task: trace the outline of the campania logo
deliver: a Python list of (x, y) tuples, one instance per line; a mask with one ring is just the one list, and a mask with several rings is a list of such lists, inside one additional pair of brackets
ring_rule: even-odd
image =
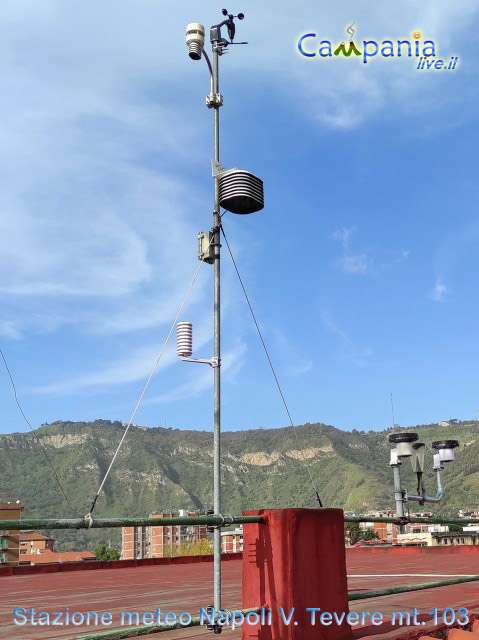
[(385, 40), (381, 42), (376, 40), (364, 40), (357, 46), (353, 40), (355, 32), (354, 21), (346, 30), (350, 40), (346, 43), (344, 41), (334, 46), (330, 40), (320, 40), (317, 34), (313, 32), (301, 35), (297, 42), (297, 48), (301, 56), (308, 58), (332, 58), (342, 56), (349, 58), (361, 59), (365, 65), (374, 57), (379, 56), (386, 58), (398, 57), (417, 58), (416, 70), (441, 70), (454, 70), (459, 59), (458, 55), (446, 60), (437, 58), (438, 49), (434, 40), (422, 40), (422, 33), (417, 30), (412, 33), (412, 40)]

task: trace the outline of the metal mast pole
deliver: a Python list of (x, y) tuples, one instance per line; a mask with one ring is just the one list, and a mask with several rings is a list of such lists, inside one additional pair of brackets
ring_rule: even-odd
[[(221, 375), (220, 324), (221, 320), (220, 313), (220, 239), (219, 182), (215, 177), (214, 182), (213, 242), (214, 248), (214, 356), (218, 365), (213, 369), (214, 373), (214, 476), (213, 480), (214, 502), (214, 514), (221, 514), (221, 466), (220, 462), (221, 452)], [(214, 528), (214, 607), (216, 612), (221, 611), (221, 528)], [(213, 95), (217, 96), (219, 92), (219, 60), (218, 41), (214, 41), (213, 46)], [(216, 103), (214, 107), (214, 160), (218, 163), (220, 159), (219, 146), (219, 112), (220, 104)]]
[[(398, 518), (404, 518), (404, 493), (402, 488), (400, 470), (399, 463), (393, 466), (394, 487), (394, 491), (396, 507), (396, 514)], [(404, 525), (398, 525), (398, 533), (404, 533), (405, 529)]]
[[(214, 372), (214, 426), (213, 449), (213, 513), (222, 519), (221, 488), (221, 340), (220, 332), (221, 318), (220, 293), (220, 229), (221, 225), (220, 204), (220, 179), (233, 181), (227, 192), (228, 198), (222, 198), (222, 205), (225, 209), (234, 213), (245, 214), (261, 210), (264, 206), (263, 189), (263, 182), (251, 173), (237, 169), (227, 171), (220, 161), (219, 110), (223, 103), (222, 97), (219, 91), (219, 57), (230, 44), (247, 44), (246, 42), (234, 43), (235, 28), (234, 19), (243, 20), (245, 14), (239, 13), (236, 17), (223, 9), (222, 14), (228, 17), (220, 23), (211, 27), (210, 32), (213, 59), (212, 65), (204, 48), (205, 40), (205, 27), (198, 23), (187, 24), (186, 39), (190, 58), (198, 60), (203, 56), (208, 66), (211, 83), (210, 93), (206, 98), (206, 106), (213, 109), (214, 123), (214, 155), (212, 165), (214, 181), (213, 232), (199, 232), (199, 258), (214, 264), (214, 303), (213, 314), (214, 356), (210, 360), (191, 358), (191, 323), (179, 323), (180, 346), (177, 354), (184, 360), (211, 364)], [(214, 553), (214, 590), (213, 607), (216, 613), (222, 610), (221, 595), (221, 525), (213, 529)], [(229, 41), (221, 37), (221, 28), (226, 25), (228, 30)], [(217, 633), (221, 633), (222, 627), (216, 623), (207, 627)], [(205, 235), (210, 241), (207, 247), (202, 245)]]

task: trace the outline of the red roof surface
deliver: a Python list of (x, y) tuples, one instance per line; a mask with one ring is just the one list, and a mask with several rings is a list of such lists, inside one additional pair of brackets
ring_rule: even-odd
[(29, 541), (43, 541), (54, 540), (48, 536), (32, 531), (28, 531), (26, 532), (20, 532), (20, 542)]
[[(211, 604), (213, 565), (209, 562), (133, 567), (108, 569), (70, 571), (58, 573), (41, 573), (0, 577), (0, 638), (14, 638), (20, 640), (45, 640), (53, 638), (73, 638), (85, 633), (119, 627), (119, 623), (108, 627), (20, 627), (13, 624), (13, 609), (17, 607), (34, 608), (38, 611), (60, 611), (66, 607), (73, 611), (111, 611), (114, 621), (118, 621), (120, 611), (155, 611), (158, 606), (162, 611), (187, 612), (197, 616), (199, 608)], [(367, 548), (347, 549), (348, 582), (350, 591), (368, 591), (376, 588), (441, 580), (453, 575), (479, 574), (479, 547), (433, 548)], [(374, 636), (373, 640), (416, 638), (431, 631), (431, 610), (436, 607), (441, 610), (447, 607), (467, 607), (470, 613), (479, 616), (479, 584), (473, 582), (446, 587), (350, 602), (350, 611), (380, 611), (387, 619), (393, 611), (411, 611), (415, 606), (419, 611), (420, 626), (395, 628), (386, 622), (380, 626), (366, 625), (354, 628), (353, 638), (364, 638)], [(230, 609), (241, 609), (241, 559), (223, 562), (223, 606)], [(204, 627), (169, 632), (162, 640), (186, 639), (202, 635), (213, 637)], [(238, 631), (225, 631), (224, 640), (239, 640), (242, 633)]]
[(96, 555), (89, 551), (53, 552), (47, 549), (35, 554), (20, 554), (20, 562), (23, 564), (31, 564), (35, 565), (40, 564), (63, 563), (68, 562), (89, 561), (96, 560)]

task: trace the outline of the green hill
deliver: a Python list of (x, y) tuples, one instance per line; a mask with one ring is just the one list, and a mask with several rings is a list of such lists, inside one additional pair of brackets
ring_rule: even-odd
[[(357, 512), (393, 506), (388, 436), (391, 431), (347, 432), (328, 425), (308, 423), (299, 427), (226, 432), (222, 436), (223, 512), (237, 514), (248, 508), (298, 506), (316, 506), (316, 502), (306, 466), (311, 474), (325, 506), (336, 506)], [(139, 516), (162, 510), (185, 508), (212, 508), (212, 436), (211, 432), (160, 428), (132, 427), (96, 507), (95, 516)], [(40, 427), (35, 433), (46, 449), (78, 518), (84, 515), (113, 455), (124, 428), (120, 422), (99, 420), (90, 423), (58, 422)], [(42, 450), (31, 433), (0, 435), (1, 501), (20, 499), (25, 505), (24, 517), (46, 516), (73, 517), (59, 490)], [(435, 493), (430, 444), (433, 440), (447, 437), (460, 439), (461, 444), (456, 463), (448, 466), (444, 472), (445, 498), (434, 510), (439, 513), (456, 513), (458, 508), (479, 506), (479, 422), (463, 422), (452, 426), (424, 425), (408, 428), (418, 431), (427, 448), (427, 464), (426, 485), (429, 493)], [(119, 543), (119, 530), (94, 530), (89, 532), (54, 532), (58, 549), (91, 548), (101, 542)], [(415, 491), (414, 477), (408, 464), (403, 464), (403, 472), (406, 486)], [(419, 510), (417, 503), (411, 503), (411, 510)]]

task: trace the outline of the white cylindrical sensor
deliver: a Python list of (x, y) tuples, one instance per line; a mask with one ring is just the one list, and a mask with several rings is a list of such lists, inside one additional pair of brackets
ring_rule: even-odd
[(204, 46), (205, 40), (205, 27), (199, 23), (188, 23), (186, 30), (186, 43), (188, 47), (190, 57), (194, 60), (200, 60)]
[(188, 322), (178, 322), (177, 325), (177, 355), (180, 357), (191, 357), (192, 353), (192, 346), (193, 334), (192, 323)]
[(455, 454), (453, 449), (446, 448), (444, 449), (440, 449), (439, 452), (439, 458), (441, 462), (450, 462), (455, 460)]
[(396, 444), (396, 448), (398, 457), (410, 457), (413, 453), (412, 443), (410, 442), (399, 442)]

